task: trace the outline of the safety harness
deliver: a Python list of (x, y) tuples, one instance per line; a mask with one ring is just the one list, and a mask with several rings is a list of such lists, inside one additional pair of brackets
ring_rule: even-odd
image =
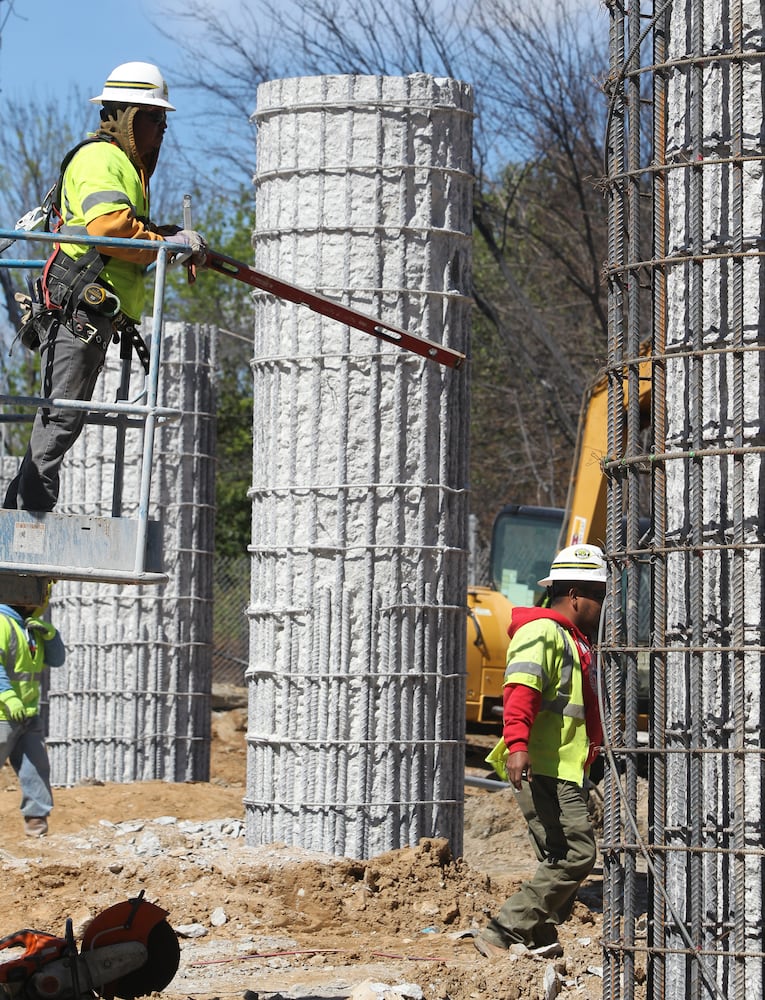
[[(54, 326), (73, 324), (75, 313), (80, 309), (91, 310), (112, 320), (114, 342), (121, 342), (120, 358), (129, 359), (133, 348), (147, 375), (149, 371), (149, 350), (132, 320), (121, 311), (119, 299), (112, 289), (98, 278), (107, 263), (107, 256), (92, 246), (81, 256), (75, 260), (61, 250), (60, 245), (56, 244), (46, 263), (41, 276), (29, 285), (29, 295), (17, 293), (15, 297), (24, 313), (17, 337), (30, 350), (37, 351)], [(69, 150), (61, 163), (57, 182), (46, 195), (41, 207), (45, 215), (45, 231), (57, 233), (63, 221), (61, 205), (64, 175), (71, 160), (82, 147), (97, 142), (112, 141), (104, 136), (95, 135), (87, 138)]]

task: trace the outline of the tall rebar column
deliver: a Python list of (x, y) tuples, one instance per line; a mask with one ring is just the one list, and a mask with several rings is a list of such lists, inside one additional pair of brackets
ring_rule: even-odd
[[(171, 781), (208, 780), (209, 774), (212, 618), (212, 559), (214, 528), (215, 414), (211, 333), (206, 328), (170, 322), (165, 327), (160, 379), (162, 405), (184, 411), (181, 419), (160, 426), (155, 443), (151, 516), (161, 520), (164, 569), (170, 577), (165, 585), (135, 586), (58, 581), (54, 587), (50, 613), (67, 646), (66, 667), (48, 672), (49, 727), (48, 745), (54, 784), (71, 785), (85, 779), (125, 782), (155, 779)], [(112, 505), (116, 428), (96, 425), (87, 427), (62, 466), (59, 513), (108, 516)], [(124, 514), (134, 514), (140, 479), (141, 430), (133, 429), (125, 433)], [(94, 398), (113, 401), (120, 383), (119, 351), (110, 352)], [(138, 392), (135, 372), (131, 397)]]
[[(257, 301), (255, 326), (253, 511), (246, 828), (250, 845), (278, 841), (361, 859), (432, 836), (446, 836), (457, 854), (462, 842), (465, 671), (466, 503), (468, 405), (466, 376), (263, 294)], [(405, 78), (342, 76), (273, 81), (258, 89), (257, 267), (465, 352), (469, 336), (472, 96), (464, 83), (418, 75)]]
[[(611, 311), (610, 368), (614, 389), (609, 432), (610, 553), (614, 567), (610, 624), (604, 649), (611, 706), (611, 764), (606, 777), (606, 821), (603, 847), (606, 876), (604, 997), (634, 997), (637, 965), (647, 968), (649, 998), (762, 998), (764, 970), (762, 895), (765, 882), (762, 781), (763, 757), (763, 452), (765, 425), (762, 352), (765, 269), (763, 265), (763, 8), (753, 0), (646, 0), (628, 6), (610, 2), (612, 32), (608, 156), (612, 241), (609, 256)], [(641, 652), (631, 617), (637, 605), (636, 566), (650, 567), (652, 587), (650, 745), (638, 748), (633, 680)], [(648, 368), (653, 398), (649, 445), (641, 446), (641, 414), (632, 408), (633, 394)], [(644, 763), (649, 777), (649, 837), (644, 842), (632, 821), (638, 810), (636, 772)], [(651, 481), (651, 529), (641, 537), (638, 480), (648, 473)], [(639, 235), (640, 204), (652, 204), (652, 244)], [(650, 898), (647, 922), (639, 899), (642, 871), (647, 872)], [(639, 302), (651, 292), (650, 328)], [(627, 406), (617, 397), (627, 386)]]

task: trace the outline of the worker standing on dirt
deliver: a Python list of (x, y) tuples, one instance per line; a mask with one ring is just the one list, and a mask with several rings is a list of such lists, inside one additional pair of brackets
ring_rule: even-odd
[[(99, 129), (65, 156), (52, 204), (51, 229), (63, 235), (170, 241), (188, 246), (192, 264), (203, 264), (206, 246), (200, 234), (174, 226), (159, 227), (150, 221), (149, 180), (155, 169), (167, 124), (166, 113), (176, 109), (168, 101), (168, 87), (159, 69), (150, 63), (134, 62), (119, 65), (108, 77), (101, 93), (90, 100), (101, 105)], [(157, 256), (152, 250), (63, 243), (55, 247), (36, 289), (37, 301), (29, 300), (25, 319), (29, 320), (19, 335), (30, 348), (40, 344), (43, 397), (90, 400), (110, 341), (119, 338), (128, 353), (134, 345), (146, 368), (147, 352), (136, 330), (144, 305), (144, 273)], [(50, 512), (58, 500), (60, 463), (83, 429), (85, 414), (79, 410), (41, 408), (35, 417), (29, 445), (19, 473), (7, 490), (4, 507)]]
[(39, 711), (40, 691), (39, 675), (47, 667), (56, 667), (63, 664), (65, 657), (64, 647), (56, 628), (41, 618), (48, 597), (42, 607), (0, 604), (0, 766), (9, 760), (18, 777), (22, 797), (20, 809), (24, 818), (25, 833), (29, 836), (42, 837), (48, 833), (48, 816), (53, 806), (49, 763)]
[(477, 950), (487, 957), (505, 954), (513, 944), (547, 956), (562, 953), (556, 927), (570, 915), (577, 890), (597, 860), (595, 838), (587, 807), (584, 779), (602, 744), (602, 731), (598, 709), (592, 647), (597, 632), (606, 586), (606, 564), (601, 549), (590, 544), (566, 547), (555, 556), (549, 575), (538, 584), (548, 588), (549, 608), (513, 608), (503, 694), (504, 716), (503, 739), (488, 758), (515, 790), (539, 863), (533, 878), (522, 885), (474, 940)]

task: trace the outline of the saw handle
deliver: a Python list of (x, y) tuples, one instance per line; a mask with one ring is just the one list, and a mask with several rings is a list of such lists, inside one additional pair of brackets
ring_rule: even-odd
[(17, 958), (0, 963), (0, 983), (12, 984), (25, 982), (45, 964), (59, 958), (68, 952), (68, 946), (65, 940), (49, 933), (28, 929), (24, 929), (0, 939), (0, 949), (23, 947), (25, 952)]

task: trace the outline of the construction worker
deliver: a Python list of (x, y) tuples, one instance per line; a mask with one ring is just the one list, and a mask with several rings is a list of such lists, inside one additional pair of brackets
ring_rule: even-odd
[[(158, 67), (147, 63), (133, 62), (120, 65), (109, 75), (101, 93), (90, 101), (101, 105), (99, 129), (65, 156), (52, 210), (61, 217), (50, 227), (67, 236), (87, 235), (156, 241), (168, 239), (187, 247), (193, 264), (203, 264), (206, 246), (200, 234), (174, 226), (159, 227), (150, 221), (149, 179), (156, 167), (166, 127), (166, 114), (176, 109), (169, 103), (167, 85)], [(32, 329), (21, 337), (28, 346), (40, 345), (43, 397), (90, 400), (110, 341), (120, 337), (129, 357), (132, 343), (146, 367), (146, 349), (136, 330), (144, 308), (144, 271), (157, 257), (151, 250), (63, 243), (57, 246), (46, 264), (39, 285), (39, 302), (29, 305)], [(7, 490), (4, 507), (51, 511), (58, 499), (60, 463), (83, 429), (85, 414), (77, 410), (41, 408), (36, 415), (27, 451), (18, 474)]]
[(65, 657), (64, 647), (56, 628), (41, 619), (42, 607), (0, 604), (0, 766), (9, 760), (18, 777), (22, 796), (20, 809), (24, 818), (25, 833), (29, 836), (42, 837), (48, 833), (48, 817), (53, 806), (49, 763), (39, 711), (40, 691), (39, 675), (47, 667), (56, 667), (63, 664)]
[(514, 788), (539, 864), (533, 877), (505, 902), (499, 912), (474, 939), (477, 950), (487, 957), (506, 955), (509, 948), (548, 956), (562, 953), (556, 927), (570, 915), (577, 890), (596, 862), (596, 845), (583, 780), (603, 743), (595, 683), (592, 644), (596, 637), (606, 586), (606, 563), (599, 547), (583, 544), (565, 548), (556, 555), (548, 574), (538, 585), (548, 588), (549, 608), (513, 608), (503, 693), (504, 711), (503, 738), (487, 759)]

